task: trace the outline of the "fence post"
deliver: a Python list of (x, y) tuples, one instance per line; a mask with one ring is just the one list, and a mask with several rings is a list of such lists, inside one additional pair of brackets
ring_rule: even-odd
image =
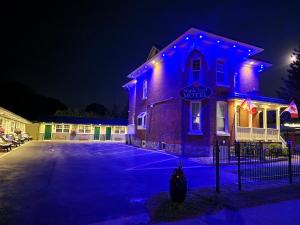
[(235, 142), (235, 146), (237, 154), (238, 162), (238, 190), (240, 191), (242, 190), (241, 177), (241, 156), (240, 158), (241, 153), (240, 148), (240, 144), (239, 142)]
[(218, 140), (216, 140), (215, 154), (216, 162), (216, 192), (219, 193), (220, 193), (220, 173), (219, 168), (220, 170), (219, 166), (220, 168), (219, 162), (220, 164), (219, 160), (220, 161), (219, 157), (220, 155), (219, 156), (220, 153)]
[(292, 159), (291, 161), (292, 157), (291, 150), (291, 145), (289, 141), (287, 145), (288, 145), (288, 168), (289, 178), (289, 182), (291, 185), (293, 181), (292, 178)]

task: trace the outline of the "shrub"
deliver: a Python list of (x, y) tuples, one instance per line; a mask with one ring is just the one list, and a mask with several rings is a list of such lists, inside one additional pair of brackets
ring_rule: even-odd
[(179, 167), (175, 169), (171, 177), (170, 182), (170, 196), (172, 201), (177, 203), (181, 203), (184, 202), (186, 196), (187, 188), (187, 183), (185, 175), (182, 169), (182, 166), (179, 166)]

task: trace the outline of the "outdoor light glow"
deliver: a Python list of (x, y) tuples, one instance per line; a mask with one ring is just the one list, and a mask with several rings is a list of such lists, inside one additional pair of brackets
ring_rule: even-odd
[(261, 65), (259, 66), (262, 68), (265, 66)]
[(220, 40), (218, 40), (217, 43), (220, 43)]
[(233, 48), (236, 48), (236, 45), (233, 45)]
[(163, 53), (162, 56), (165, 57), (165, 53)]
[(250, 64), (253, 65), (254, 63), (254, 61), (251, 61)]
[(187, 40), (189, 40), (189, 37), (184, 38)]
[(175, 44), (173, 47), (174, 49), (178, 47), (176, 46)]
[(253, 50), (249, 49), (248, 48), (248, 52), (251, 52)]
[(202, 34), (201, 36), (200, 34), (199, 38), (203, 38)]
[(291, 55), (290, 58), (290, 62), (292, 63), (296, 61), (296, 55)]

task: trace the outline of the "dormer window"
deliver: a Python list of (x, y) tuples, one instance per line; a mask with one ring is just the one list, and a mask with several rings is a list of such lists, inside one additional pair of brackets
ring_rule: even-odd
[(201, 61), (198, 57), (198, 59), (193, 59), (192, 64), (192, 81), (195, 82), (199, 82), (200, 80), (200, 75), (201, 65)]
[(147, 99), (147, 93), (148, 95), (147, 90), (147, 82), (146, 78), (143, 82), (143, 94), (142, 98), (143, 100)]

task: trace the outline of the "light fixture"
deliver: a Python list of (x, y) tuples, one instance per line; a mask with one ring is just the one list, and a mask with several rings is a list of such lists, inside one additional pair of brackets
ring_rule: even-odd
[(175, 49), (178, 47), (175, 45), (172, 47)]
[(217, 40), (217, 43), (220, 43), (220, 40)]
[(254, 63), (254, 61), (251, 61), (250, 64), (253, 65)]
[(162, 56), (165, 57), (165, 53), (163, 53)]
[(253, 50), (249, 49), (248, 48), (248, 52), (251, 52)]
[(203, 37), (203, 35), (199, 35), (199, 38), (202, 39)]
[(236, 45), (233, 45), (233, 48), (236, 48)]
[(189, 37), (188, 36), (184, 39), (189, 40)]

